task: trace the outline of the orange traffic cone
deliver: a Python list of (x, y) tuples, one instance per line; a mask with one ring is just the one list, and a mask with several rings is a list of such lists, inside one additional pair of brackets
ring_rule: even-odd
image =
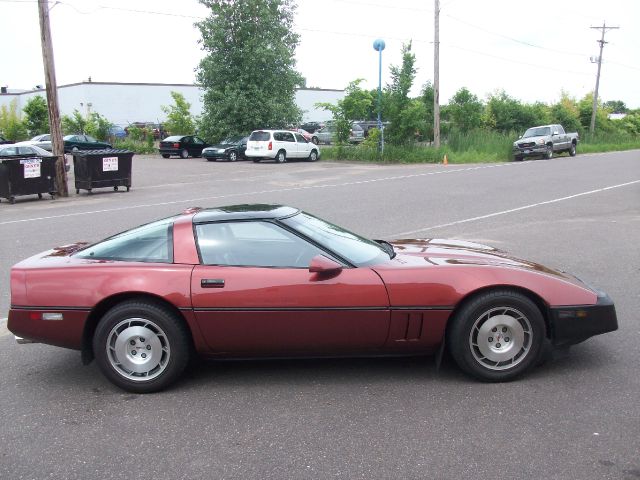
[(443, 163), (444, 165), (448, 165), (448, 159), (446, 153), (444, 156)]

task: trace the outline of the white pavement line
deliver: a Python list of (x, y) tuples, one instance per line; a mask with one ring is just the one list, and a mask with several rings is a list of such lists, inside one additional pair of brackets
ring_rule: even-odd
[(332, 184), (302, 186), (249, 192), (245, 192), (195, 198), (147, 204), (132, 205), (120, 207), (89, 211), (64, 214), (0, 222), (0, 225), (5, 225), (55, 219), (102, 213), (128, 210), (141, 208), (145, 208), (188, 203), (193, 205), (194, 202), (242, 196), (284, 192), (324, 188), (331, 188), (373, 183), (387, 181), (454, 173), (493, 168), (510, 167), (525, 165), (530, 162), (527, 161), (523, 162), (486, 165), (466, 168), (449, 168), (445, 170), (415, 174), (393, 176), (374, 179)]
[(389, 238), (396, 238), (428, 230), (442, 228), (476, 221), (511, 213), (568, 200), (583, 196), (589, 195), (627, 186), (640, 183), (640, 179), (633, 181), (579, 193), (572, 195), (554, 199), (527, 205), (515, 208), (460, 220), (438, 225), (430, 226), (408, 231), (397, 233), (389, 236)]

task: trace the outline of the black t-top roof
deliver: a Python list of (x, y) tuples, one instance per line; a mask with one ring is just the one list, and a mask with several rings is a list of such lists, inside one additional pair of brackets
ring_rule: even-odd
[(193, 218), (193, 223), (205, 223), (219, 221), (242, 220), (265, 219), (275, 219), (287, 217), (294, 215), (301, 210), (295, 208), (281, 205), (257, 204), (241, 204), (208, 209), (204, 209), (195, 214)]

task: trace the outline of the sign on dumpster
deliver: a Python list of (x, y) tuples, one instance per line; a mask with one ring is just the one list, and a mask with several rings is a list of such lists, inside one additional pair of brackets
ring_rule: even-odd
[(103, 157), (103, 172), (110, 171), (118, 171), (118, 157)]
[(23, 159), (19, 161), (24, 167), (24, 179), (31, 178), (37, 178), (41, 177), (41, 164), (42, 160), (37, 158), (30, 159)]

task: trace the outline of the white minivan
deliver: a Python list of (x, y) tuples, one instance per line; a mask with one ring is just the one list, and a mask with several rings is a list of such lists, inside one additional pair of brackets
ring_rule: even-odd
[(317, 161), (320, 155), (320, 151), (318, 146), (308, 141), (299, 133), (285, 130), (257, 130), (252, 132), (247, 142), (246, 156), (256, 162), (266, 159), (273, 159), (279, 163), (283, 163), (290, 159), (296, 158), (311, 161)]

